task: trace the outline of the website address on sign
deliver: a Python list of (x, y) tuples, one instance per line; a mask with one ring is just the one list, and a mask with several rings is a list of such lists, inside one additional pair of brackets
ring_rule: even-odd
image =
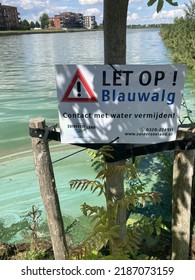
[(173, 132), (139, 132), (135, 133), (125, 133), (125, 136), (172, 136), (173, 134)]

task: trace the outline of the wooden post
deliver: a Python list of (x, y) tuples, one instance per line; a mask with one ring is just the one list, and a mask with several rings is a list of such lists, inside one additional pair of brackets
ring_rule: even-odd
[[(176, 150), (175, 152), (173, 170), (173, 178), (172, 201), (172, 260), (189, 260), (190, 240), (190, 235), (191, 213), (191, 202), (192, 184), (192, 180), (194, 168), (194, 162), (195, 150), (190, 150), (186, 151)], [(187, 125), (183, 125), (178, 128), (178, 133), (177, 138), (180, 139), (186, 138), (190, 138), (194, 135), (195, 131), (195, 124)]]
[[(40, 188), (41, 195), (45, 209), (46, 213), (47, 220), (50, 232), (52, 244), (55, 260), (63, 260), (68, 258), (68, 250), (66, 242), (63, 221), (61, 213), (59, 201), (56, 187), (54, 175), (49, 149), (48, 140), (43, 138), (32, 137), (32, 147), (33, 151), (36, 170), (37, 175)], [(38, 118), (30, 120), (29, 124), (30, 128), (37, 129), (45, 129), (45, 120), (42, 118)]]
[[(105, 0), (104, 3), (104, 64), (126, 64), (126, 25), (128, 5), (129, 0), (117, 1), (119, 0)], [(114, 201), (116, 202), (124, 198), (124, 172), (120, 172), (117, 176), (113, 174), (107, 179), (106, 184), (106, 197), (107, 201)], [(125, 246), (126, 234), (126, 209), (118, 209), (117, 215), (115, 223), (120, 226), (119, 237), (114, 239), (112, 245), (110, 241), (110, 253), (113, 255), (117, 255), (119, 252), (122, 246)], [(108, 168), (113, 167), (117, 165), (125, 165), (125, 160), (121, 161), (116, 163), (107, 163)], [(112, 207), (108, 204), (107, 211), (112, 211)], [(110, 221), (110, 226), (114, 226), (113, 221)]]

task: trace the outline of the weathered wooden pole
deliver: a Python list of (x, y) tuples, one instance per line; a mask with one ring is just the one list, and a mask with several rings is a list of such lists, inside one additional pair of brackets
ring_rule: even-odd
[(119, 0), (104, 0), (104, 56), (104, 63), (107, 64), (126, 64), (126, 43), (127, 13), (129, 0), (117, 1)]
[[(190, 236), (191, 214), (191, 204), (192, 184), (192, 180), (194, 168), (194, 162), (195, 150), (188, 150), (184, 151), (180, 150), (176, 150), (175, 152), (173, 170), (173, 178), (172, 201), (172, 260), (189, 260), (190, 242)], [(191, 138), (195, 133), (195, 124), (189, 124), (185, 125), (181, 125), (178, 129), (178, 133), (177, 138), (180, 139), (187, 138)]]
[[(119, 0), (104, 0), (104, 64), (126, 64), (126, 25), (128, 4), (129, 0), (117, 1)], [(106, 193), (107, 201), (117, 202), (124, 198), (124, 174), (125, 173), (121, 172), (116, 175), (114, 173), (109, 176), (106, 181)], [(119, 206), (116, 221), (110, 221), (110, 226), (115, 225), (120, 225), (119, 237), (114, 239), (112, 244), (110, 244), (110, 254), (117, 255), (122, 247), (125, 247), (126, 227), (126, 209), (122, 208), (121, 210)], [(120, 165), (124, 165), (126, 161), (122, 161), (115, 163), (107, 163), (108, 168)], [(108, 211), (112, 211), (112, 207), (108, 204)]]
[[(63, 260), (68, 258), (68, 249), (66, 241), (64, 228), (63, 221), (61, 213), (59, 201), (56, 187), (54, 175), (49, 149), (48, 140), (43, 137), (32, 137), (32, 147), (34, 156), (35, 166), (41, 194), (46, 213), (47, 220), (50, 232), (52, 245), (55, 259), (58, 260)], [(42, 118), (38, 118), (30, 120), (29, 125), (30, 129), (46, 129), (45, 120)]]

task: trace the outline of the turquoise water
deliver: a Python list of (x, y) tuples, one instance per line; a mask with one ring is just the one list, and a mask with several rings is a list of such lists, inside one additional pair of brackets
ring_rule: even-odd
[[(44, 117), (48, 125), (58, 122), (58, 115), (55, 76), (55, 64), (103, 64), (103, 32), (96, 32), (73, 33), (55, 34), (40, 34), (0, 37), (0, 219), (4, 220), (6, 224), (11, 224), (19, 220), (22, 215), (30, 210), (33, 204), (43, 209), (33, 161), (30, 138), (28, 134), (28, 126), (30, 118)], [(83, 178), (93, 179), (95, 174), (90, 167), (90, 158), (84, 151), (76, 155), (54, 164), (54, 170), (62, 212), (65, 215), (80, 216), (80, 203), (87, 202), (94, 204), (100, 204), (104, 203), (102, 199), (88, 193), (70, 190), (68, 182), (72, 179)], [(127, 30), (127, 64), (170, 64), (169, 52), (165, 47), (156, 29), (142, 30)], [(82, 148), (51, 142), (51, 154), (53, 161)], [(194, 92), (194, 76), (190, 73), (186, 82), (185, 97), (192, 111), (195, 105)]]
[[(42, 202), (37, 181), (32, 154), (29, 150), (21, 154), (15, 155), (11, 155), (0, 162), (1, 173), (0, 178), (1, 185), (0, 192), (0, 212), (1, 210), (0, 218), (6, 222), (6, 225), (9, 225), (20, 220), (21, 216), (26, 215), (34, 204), (43, 210)], [(69, 187), (69, 181), (72, 179), (80, 179), (84, 178), (93, 179), (96, 173), (90, 168), (90, 159), (86, 153), (82, 152), (71, 158), (53, 164), (57, 188), (61, 206), (62, 214), (75, 217), (80, 215), (80, 205), (84, 202), (95, 204), (99, 201), (94, 194), (92, 197), (88, 192), (71, 191)], [(56, 151), (58, 147), (51, 147), (51, 153), (53, 161), (70, 154), (80, 148), (65, 147), (60, 151)], [(98, 203), (102, 203), (101, 198)]]

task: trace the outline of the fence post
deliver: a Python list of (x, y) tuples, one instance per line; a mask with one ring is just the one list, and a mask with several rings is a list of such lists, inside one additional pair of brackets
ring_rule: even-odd
[[(191, 214), (191, 206), (192, 184), (192, 180), (194, 168), (194, 162), (195, 150), (186, 150), (184, 151), (180, 150), (176, 150), (174, 155), (173, 172), (173, 178), (172, 201), (172, 260), (189, 260), (190, 242), (190, 236)], [(190, 138), (194, 136), (195, 130), (195, 124), (188, 124), (179, 126), (177, 134), (177, 139)]]
[[(55, 259), (58, 260), (63, 260), (68, 258), (68, 250), (66, 242), (64, 227), (60, 207), (59, 200), (56, 187), (54, 175), (49, 149), (48, 140), (44, 138), (33, 137), (31, 138), (32, 144), (32, 148), (34, 156), (35, 166), (38, 180), (40, 188), (40, 191), (43, 202), (45, 208), (47, 220), (50, 232), (52, 245)], [(46, 126), (44, 118), (36, 118), (29, 121), (29, 127), (35, 129), (45, 129)]]

